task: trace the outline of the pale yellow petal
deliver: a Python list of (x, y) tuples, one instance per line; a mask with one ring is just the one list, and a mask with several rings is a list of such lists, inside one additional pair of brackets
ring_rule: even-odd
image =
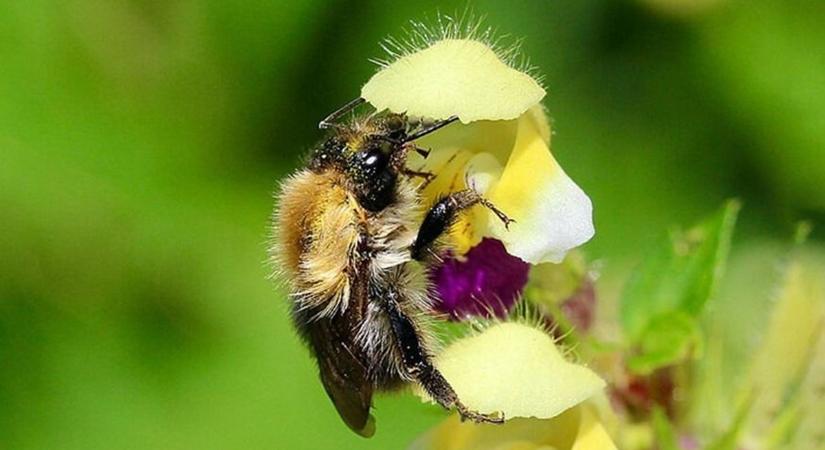
[(505, 450), (527, 449), (546, 450), (615, 450), (616, 446), (606, 431), (592, 405), (582, 404), (550, 419), (521, 418), (508, 421), (502, 425), (462, 423), (455, 414), (423, 435), (410, 446), (409, 450)]
[(486, 195), (499, 180), (503, 170), (502, 164), (490, 153), (484, 152), (475, 154), (467, 163), (465, 169), (467, 181), (470, 187), (481, 194)]
[(548, 146), (550, 146), (552, 132), (550, 125), (545, 109), (540, 103), (527, 111), (526, 115), (532, 122), (539, 134)]
[(599, 419), (594, 408), (589, 405), (586, 405), (580, 408), (582, 410), (578, 433), (571, 450), (614, 450), (617, 448)]
[[(479, 121), (468, 124), (454, 123), (416, 141), (416, 144), (425, 148), (431, 148), (436, 153), (446, 150), (455, 149), (461, 149), (469, 151), (474, 154), (479, 153), (488, 153), (496, 157), (501, 165), (505, 164), (514, 146), (518, 130), (518, 119), (508, 120)], [(541, 112), (541, 108), (531, 108), (531, 112), (536, 109)], [(422, 163), (427, 164), (428, 160)]]
[(530, 445), (535, 449), (570, 449), (577, 435), (581, 414), (579, 408), (573, 408), (551, 419), (521, 418), (510, 420), (501, 425), (489, 424), (477, 424), (470, 422), (461, 422), (457, 415), (453, 415), (415, 441), (408, 449), (413, 450), (491, 450), (519, 448)]
[(545, 94), (544, 90), (532, 77), (509, 66), (486, 44), (472, 39), (444, 39), (414, 53), (403, 56), (378, 72), (362, 87), (361, 96), (379, 110), (387, 109), (394, 112), (405, 112), (409, 115), (443, 119), (456, 115), (464, 123), (482, 120), (504, 120), (517, 118), (531, 107), (539, 103)]
[[(551, 418), (589, 398), (604, 387), (604, 382), (588, 368), (566, 361), (550, 336), (545, 332), (528, 325), (510, 322), (493, 325), (479, 334), (460, 339), (452, 344), (436, 357), (435, 364), (454, 388), (459, 398), (470, 408), (484, 413), (503, 412), (508, 419), (524, 417)], [(425, 396), (419, 389), (419, 395)]]

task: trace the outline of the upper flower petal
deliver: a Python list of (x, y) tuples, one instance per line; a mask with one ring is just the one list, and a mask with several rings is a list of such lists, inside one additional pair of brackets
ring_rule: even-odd
[(443, 119), (456, 115), (464, 123), (482, 120), (498, 120), (515, 119), (543, 98), (546, 92), (532, 77), (509, 66), (485, 43), (470, 39), (443, 39), (422, 50), (401, 57), (376, 73), (362, 88), (361, 96), (379, 110), (388, 109), (395, 112), (405, 112), (409, 115)]

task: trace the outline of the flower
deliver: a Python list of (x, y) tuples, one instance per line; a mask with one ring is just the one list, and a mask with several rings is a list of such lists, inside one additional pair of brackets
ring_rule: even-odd
[[(426, 434), (414, 444), (412, 448), (465, 449), (553, 448), (557, 449), (604, 450), (615, 448), (595, 408), (594, 396), (600, 393), (605, 385), (600, 378), (586, 367), (567, 361), (546, 331), (524, 323), (502, 322), (488, 327), (479, 334), (458, 340), (437, 356), (435, 364), (451, 383), (458, 395), (469, 408), (484, 412), (502, 411), (508, 420), (503, 426), (463, 424), (454, 416)], [(418, 395), (427, 398), (423, 391), (418, 391)]]
[(478, 207), (462, 217), (450, 236), (457, 254), (464, 255), (485, 237), (495, 238), (503, 243), (508, 253), (532, 264), (561, 261), (567, 252), (589, 240), (594, 234), (591, 202), (581, 189), (567, 176), (550, 152), (550, 127), (540, 102), (546, 93), (534, 78), (511, 67), (488, 44), (472, 39), (440, 39), (422, 50), (404, 55), (384, 67), (363, 86), (361, 96), (378, 109), (438, 120), (457, 116), (461, 123), (449, 126), (418, 141), (419, 145), (434, 150), (426, 160), (411, 157), (410, 164), (417, 169), (431, 172), (437, 176), (424, 190), (424, 197), (432, 201), (440, 195), (468, 188), (476, 189), (515, 221), (508, 229), (488, 210)]
[[(429, 275), (442, 300), (437, 307), (457, 320), (472, 314), (503, 316), (521, 297), (531, 265), (561, 262), (568, 251), (588, 241), (594, 235), (591, 199), (566, 175), (550, 151), (550, 126), (541, 104), (546, 92), (531, 75), (508, 64), (506, 55), (495, 50), (482, 39), (455, 37), (456, 25), (447, 32), (385, 64), (362, 88), (361, 97), (379, 110), (387, 110), (426, 120), (442, 120), (455, 117), (460, 121), (415, 141), (418, 146), (432, 150), (426, 158), (412, 153), (407, 164), (415, 171), (434, 174), (422, 188), (423, 200), (430, 203), (453, 192), (474, 189), (515, 222), (506, 225), (488, 208), (477, 206), (460, 214), (447, 236), (449, 251)], [(466, 407), (484, 413), (502, 412), (508, 422), (502, 426), (460, 424), (454, 416), (418, 442), (418, 448), (485, 448), (479, 445), (511, 442), (515, 444), (488, 448), (514, 448), (601, 449), (615, 449), (590, 401), (605, 388), (603, 380), (586, 367), (567, 361), (546, 329), (519, 322), (494, 321), (478, 333), (458, 340), (434, 357), (434, 362)], [(418, 396), (431, 400), (419, 386)]]

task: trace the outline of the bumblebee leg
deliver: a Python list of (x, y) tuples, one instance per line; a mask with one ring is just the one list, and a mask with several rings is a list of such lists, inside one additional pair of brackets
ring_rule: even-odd
[(435, 179), (435, 174), (431, 172), (423, 171), (418, 171), (410, 169), (402, 169), (402, 173), (407, 176), (411, 178), (416, 177), (424, 179), (424, 184), (419, 188), (421, 189), (427, 185)]
[(507, 227), (514, 221), (505, 214), (489, 201), (482, 197), (479, 193), (472, 189), (467, 189), (452, 193), (438, 200), (429, 210), (420, 228), (416, 239), (411, 247), (412, 258), (418, 260), (424, 259), (426, 250), (450, 227), (457, 217), (458, 213), (472, 206), (479, 204), (491, 210)]
[(399, 307), (399, 294), (391, 290), (384, 294), (386, 309), (391, 327), (403, 360), (403, 364), (409, 375), (416, 379), (430, 396), (439, 404), (446, 409), (456, 408), (462, 420), (471, 420), (475, 422), (503, 423), (504, 418), (502, 413), (484, 414), (468, 409), (458, 398), (454, 390), (440, 372), (434, 367), (426, 350), (423, 346), (414, 323)]

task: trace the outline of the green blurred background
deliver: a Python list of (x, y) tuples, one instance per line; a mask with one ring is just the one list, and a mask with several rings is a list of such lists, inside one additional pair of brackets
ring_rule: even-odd
[[(369, 442), (356, 437), (340, 422), (316, 377), (314, 365), (288, 326), (284, 296), (265, 277), (267, 226), (277, 182), (318, 138), (317, 121), (356, 94), (376, 68), (367, 59), (382, 56), (378, 43), (383, 36), (398, 34), (408, 21), (466, 9), (467, 2), (408, 1), (398, 2), (151, 0), (8, 0), (0, 3), (0, 449), (183, 448), (399, 448), (445, 414), (404, 394), (377, 399), (378, 433)], [(503, 33), (524, 38), (524, 51), (545, 78), (549, 93), (545, 102), (554, 120), (554, 152), (566, 170), (594, 200), (597, 235), (585, 248), (589, 258), (601, 260), (605, 280), (619, 280), (647, 246), (674, 224), (694, 222), (733, 195), (745, 200), (736, 245), (788, 241), (799, 218), (823, 224), (825, 203), (825, 2), (748, 1), (744, 0), (528, 1), (474, 1), (469, 8)], [(602, 285), (604, 298), (615, 298), (615, 282)], [(814, 242), (822, 241), (822, 228), (814, 230)]]

